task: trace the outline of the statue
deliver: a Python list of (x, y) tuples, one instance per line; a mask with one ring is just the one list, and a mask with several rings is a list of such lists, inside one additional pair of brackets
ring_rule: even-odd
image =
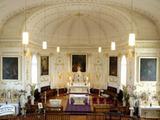
[(83, 76), (81, 71), (81, 67), (79, 66), (77, 67), (77, 71), (73, 76), (73, 82), (82, 82), (83, 80)]

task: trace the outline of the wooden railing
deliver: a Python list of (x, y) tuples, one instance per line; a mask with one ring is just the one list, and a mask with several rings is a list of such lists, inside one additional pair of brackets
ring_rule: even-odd
[(113, 112), (109, 113), (110, 112), (106, 113), (92, 113), (76, 114), (78, 113), (74, 114), (67, 113), (61, 112), (63, 113), (59, 112), (55, 112), (55, 113), (37, 114), (29, 114), (22, 116), (8, 116), (0, 117), (0, 120), (73, 120), (73, 117), (77, 116), (78, 117), (83, 116), (83, 119), (80, 120), (139, 120), (132, 117), (120, 114), (121, 113), (111, 113)]

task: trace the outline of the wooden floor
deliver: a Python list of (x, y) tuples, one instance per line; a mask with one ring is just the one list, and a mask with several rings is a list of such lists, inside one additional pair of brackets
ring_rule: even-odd
[[(79, 115), (81, 114), (71, 114), (70, 113), (69, 118), (65, 119), (61, 119), (58, 117), (62, 115), (60, 114), (59, 116), (55, 117), (54, 115), (56, 115), (55, 113), (52, 115), (51, 113), (50, 117), (43, 119), (44, 120), (160, 120), (160, 118), (155, 119), (149, 118), (150, 119), (144, 118), (130, 118), (129, 114), (127, 117), (127, 115), (125, 116), (121, 116), (121, 119), (118, 115), (118, 117), (114, 117), (114, 115), (111, 119), (109, 115), (107, 116), (103, 115), (105, 114), (102, 115), (98, 113), (99, 114), (93, 113), (95, 114), (88, 114), (90, 115), (84, 114), (86, 113)], [(65, 110), (68, 102), (69, 96), (67, 95), (59, 95), (61, 96), (57, 96), (50, 99), (61, 99), (62, 101), (63, 110)], [(39, 120), (39, 118), (37, 119), (33, 118), (35, 119), (28, 118), (26, 117), (22, 118), (18, 118), (18, 117), (14, 119), (2, 119), (0, 116), (0, 120)], [(89, 100), (91, 106), (91, 110), (93, 111), (94, 103), (93, 105), (92, 99), (92, 95), (91, 97), (90, 95)], [(48, 99), (47, 104), (49, 104), (49, 100)], [(47, 112), (45, 116), (47, 116), (48, 113)], [(64, 114), (66, 113), (61, 113)], [(97, 97), (99, 97), (98, 95)], [(43, 114), (42, 116), (44, 116)]]

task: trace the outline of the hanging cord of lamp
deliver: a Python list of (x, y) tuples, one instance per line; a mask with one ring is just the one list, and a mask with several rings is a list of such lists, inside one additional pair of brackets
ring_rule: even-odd
[(44, 9), (43, 13), (44, 25), (43, 24), (44, 28), (44, 36), (42, 38), (44, 39), (42, 43), (42, 49), (47, 49), (47, 45), (46, 36), (46, 29), (45, 25), (46, 21), (45, 20), (46, 12), (45, 8), (46, 10), (45, 6), (46, 2), (45, 0), (42, 2), (44, 2), (43, 7), (43, 11)]
[(133, 28), (133, 0), (131, 0), (131, 33), (129, 35), (129, 46), (133, 47), (134, 45), (135, 47), (135, 34)]
[[(57, 46), (56, 48), (56, 52), (59, 53), (60, 53), (60, 46)], [(57, 41), (60, 41), (59, 35), (59, 31), (57, 31), (57, 37), (55, 37), (59, 40)], [(58, 16), (59, 17), (60, 17), (59, 8), (57, 12)]]
[(27, 45), (29, 44), (29, 33), (27, 31), (27, 23), (26, 22), (27, 18), (26, 14), (27, 16), (26, 8), (27, 10), (26, 6), (27, 8), (27, 4), (26, 0), (25, 1), (25, 8), (24, 12), (25, 16), (25, 24), (24, 22), (25, 26), (24, 24), (24, 30), (22, 34), (22, 44)]
[[(102, 35), (101, 35), (101, 27), (103, 26), (101, 25), (101, 10), (99, 9), (99, 39), (101, 43), (101, 39), (103, 39), (101, 38)], [(101, 53), (102, 52), (102, 47), (100, 46), (98, 47), (98, 53)], [(100, 7), (99, 7), (100, 8)]]

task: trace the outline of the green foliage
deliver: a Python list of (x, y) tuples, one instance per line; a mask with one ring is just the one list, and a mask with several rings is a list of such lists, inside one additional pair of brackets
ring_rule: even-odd
[(31, 87), (31, 95), (34, 96), (34, 93), (36, 85), (34, 84), (29, 86)]
[(130, 96), (129, 94), (126, 86), (123, 86), (123, 98), (126, 102), (127, 106), (129, 104), (129, 100)]

